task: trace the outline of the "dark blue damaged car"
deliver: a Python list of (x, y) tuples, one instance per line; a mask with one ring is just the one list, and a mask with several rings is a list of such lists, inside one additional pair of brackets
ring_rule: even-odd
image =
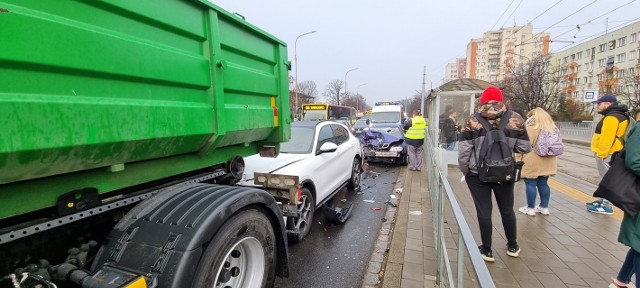
[(391, 163), (401, 165), (408, 165), (408, 160), (407, 145), (404, 140), (404, 132), (401, 125), (392, 125), (386, 124), (383, 126), (372, 125), (368, 130), (363, 131), (361, 135), (358, 137), (363, 148), (363, 153), (366, 162), (380, 162)]

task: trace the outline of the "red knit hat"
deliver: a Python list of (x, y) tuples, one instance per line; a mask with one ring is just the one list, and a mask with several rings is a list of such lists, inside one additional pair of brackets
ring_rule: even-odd
[(482, 94), (480, 98), (480, 105), (482, 105), (489, 101), (494, 101), (503, 102), (503, 95), (500, 89), (496, 87), (491, 86), (486, 89)]

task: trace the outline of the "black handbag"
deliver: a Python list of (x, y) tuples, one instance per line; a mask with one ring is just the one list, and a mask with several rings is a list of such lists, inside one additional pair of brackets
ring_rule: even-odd
[(606, 199), (632, 217), (636, 215), (640, 209), (640, 177), (636, 176), (633, 172), (626, 168), (624, 158), (624, 153), (621, 153), (613, 162), (608, 170), (600, 182), (597, 189), (592, 196)]

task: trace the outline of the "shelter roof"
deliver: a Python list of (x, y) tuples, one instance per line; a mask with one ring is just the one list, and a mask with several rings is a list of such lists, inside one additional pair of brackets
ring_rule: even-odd
[(461, 78), (463, 79), (458, 79), (450, 81), (440, 86), (435, 89), (437, 91), (447, 92), (460, 91), (483, 91), (487, 88), (494, 85), (488, 82), (482, 80), (469, 78)]

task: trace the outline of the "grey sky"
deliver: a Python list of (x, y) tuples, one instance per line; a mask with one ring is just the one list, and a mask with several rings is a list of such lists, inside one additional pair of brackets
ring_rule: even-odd
[[(422, 88), (423, 66), (427, 67), (427, 89), (432, 85), (436, 87), (442, 83), (446, 63), (453, 62), (456, 57), (465, 57), (466, 46), (471, 38), (480, 38), (484, 32), (514, 25), (523, 25), (532, 20), (534, 32), (550, 32), (553, 40), (582, 42), (621, 26), (640, 20), (640, 0), (485, 0), (479, 1), (443, 0), (421, 1), (333, 0), (315, 1), (293, 0), (209, 0), (228, 11), (242, 14), (246, 20), (288, 43), (289, 59), (294, 65), (294, 42), (298, 35), (314, 30), (316, 33), (300, 37), (297, 43), (298, 73), (299, 81), (313, 80), (318, 86), (320, 100), (326, 100), (322, 95), (328, 83), (336, 79), (344, 81), (345, 73), (356, 66), (360, 69), (348, 73), (347, 86), (350, 93), (360, 92), (371, 105), (374, 101), (399, 100), (412, 96)], [(569, 48), (571, 43), (555, 42), (550, 45), (553, 52)]]

